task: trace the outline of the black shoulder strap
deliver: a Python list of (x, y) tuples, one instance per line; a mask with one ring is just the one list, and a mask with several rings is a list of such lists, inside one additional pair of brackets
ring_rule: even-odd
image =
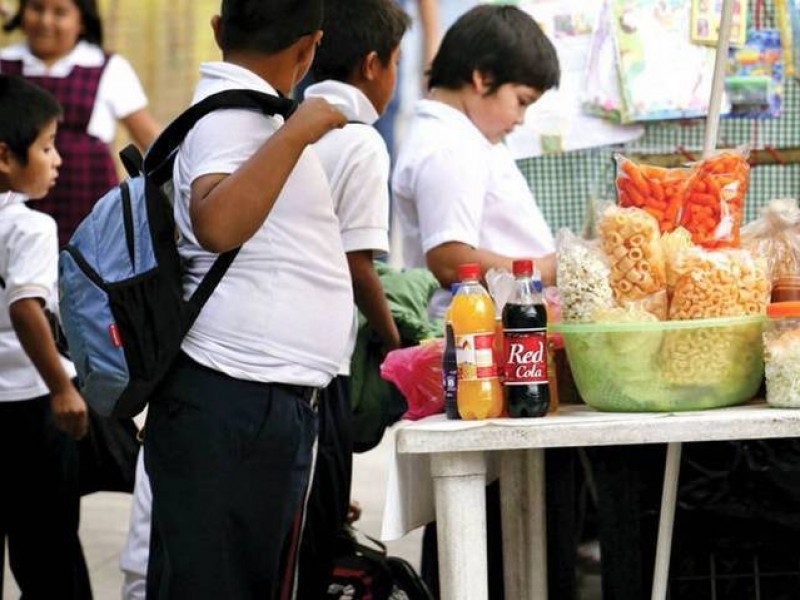
[(239, 108), (256, 110), (268, 115), (281, 115), (287, 118), (296, 110), (297, 103), (290, 99), (247, 89), (236, 89), (223, 91), (212, 95), (191, 106), (168, 125), (153, 144), (144, 158), (144, 172), (148, 174), (157, 185), (161, 185), (171, 177), (175, 153), (187, 134), (201, 118), (218, 109), (231, 108)]
[[(187, 134), (202, 117), (218, 109), (231, 108), (239, 108), (256, 110), (268, 115), (278, 114), (287, 118), (297, 109), (297, 103), (290, 99), (251, 90), (225, 90), (210, 96), (190, 107), (169, 124), (153, 144), (145, 156), (141, 170), (157, 185), (161, 185), (171, 178), (176, 151)], [(188, 302), (189, 312), (189, 326), (193, 322), (239, 252), (239, 247), (219, 255), (194, 292)]]
[(141, 153), (137, 147), (133, 144), (129, 144), (119, 152), (119, 157), (129, 176), (134, 178), (143, 172), (143, 158)]

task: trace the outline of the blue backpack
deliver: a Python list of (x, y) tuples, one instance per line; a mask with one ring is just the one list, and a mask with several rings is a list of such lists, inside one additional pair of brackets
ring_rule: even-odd
[(59, 257), (59, 290), (62, 324), (84, 399), (101, 415), (124, 417), (136, 415), (141, 411), (179, 352), (182, 341), (239, 249), (220, 254), (189, 300), (183, 298), (181, 261), (177, 249), (171, 187), (173, 163), (181, 142), (199, 119), (212, 111), (225, 108), (245, 108), (289, 117), (296, 107), (295, 101), (248, 90), (229, 90), (211, 96), (187, 109), (164, 130), (143, 159), (134, 146), (127, 148), (119, 154), (131, 177), (103, 195), (79, 226)]

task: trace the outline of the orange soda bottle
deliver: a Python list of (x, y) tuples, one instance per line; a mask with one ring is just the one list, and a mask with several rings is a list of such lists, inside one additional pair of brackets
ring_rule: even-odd
[(498, 368), (495, 351), (495, 310), (492, 298), (480, 283), (480, 266), (476, 264), (467, 264), (459, 266), (459, 277), (462, 283), (450, 306), (450, 316), (455, 339), (458, 370), (457, 399), (458, 412), (463, 420), (477, 420), (500, 417), (504, 412), (504, 399), (502, 387), (498, 378)]

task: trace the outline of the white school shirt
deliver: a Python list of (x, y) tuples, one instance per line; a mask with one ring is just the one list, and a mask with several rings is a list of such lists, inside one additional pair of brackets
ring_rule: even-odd
[[(309, 86), (304, 93), (306, 98), (321, 97), (343, 112), (349, 121), (358, 121), (339, 129), (331, 130), (313, 146), (328, 177), (345, 252), (364, 251), (389, 252), (389, 189), (390, 157), (383, 138), (372, 126), (379, 117), (378, 112), (364, 93), (356, 87), (339, 81), (328, 80)], [(350, 350), (339, 374), (348, 375), (350, 371), (350, 358), (355, 345), (357, 332), (354, 327), (350, 342)]]
[[(0, 193), (0, 276), (5, 284), (0, 286), (0, 402), (28, 400), (49, 394), (49, 390), (22, 347), (12, 326), (9, 309), (14, 302), (30, 298), (41, 299), (47, 308), (57, 314), (57, 260), (58, 254), (57, 231), (55, 222), (49, 215), (30, 209), (25, 205), (26, 197), (12, 192)], [(62, 364), (70, 377), (75, 377), (75, 370), (70, 362), (62, 358)]]
[[(345, 356), (352, 325), (353, 301), (351, 282), (326, 176), (313, 149), (305, 149), (264, 223), (244, 245), (198, 317), (181, 348), (198, 363), (238, 379), (325, 387), (337, 372)], [(202, 118), (182, 143), (174, 165), (175, 215), (180, 234), (179, 251), (185, 262), (184, 291), (188, 297), (217, 257), (201, 248), (192, 232), (189, 208), (191, 182), (204, 175), (234, 173), (283, 123), (282, 117), (267, 117), (253, 110), (218, 110)], [(274, 95), (275, 89), (251, 71), (227, 62), (203, 63), (193, 102), (225, 89), (251, 89)]]
[(401, 146), (392, 181), (402, 238), (405, 267), (426, 267), (425, 253), (446, 242), (458, 242), (511, 257), (536, 257), (553, 253), (555, 249), (553, 236), (525, 180), (504, 144), (491, 144), (464, 113), (443, 103), (432, 100), (420, 100), (416, 105), (407, 136)]
[[(147, 98), (139, 79), (130, 63), (120, 55), (112, 54), (100, 78), (94, 107), (87, 129), (88, 133), (108, 144), (114, 140), (117, 121), (147, 107)], [(105, 59), (104, 51), (97, 45), (81, 40), (76, 45), (70, 53), (49, 67), (32, 54), (27, 44), (23, 43), (0, 49), (0, 59), (22, 61), (22, 75), (30, 77), (42, 76), (55, 77), (68, 77), (74, 66), (85, 67), (100, 67)]]

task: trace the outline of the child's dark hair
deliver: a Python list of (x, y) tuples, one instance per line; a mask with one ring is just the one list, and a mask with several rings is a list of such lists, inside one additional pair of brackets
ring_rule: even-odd
[(506, 83), (527, 85), (543, 92), (559, 85), (560, 69), (555, 48), (532, 18), (517, 7), (505, 5), (482, 5), (472, 9), (460, 17), (445, 34), (429, 73), (429, 88), (440, 87), (448, 89), (458, 89), (472, 82), (473, 74), (476, 70), (488, 78), (490, 94)]
[(323, 0), (222, 0), (220, 27), (220, 43), (222, 51), (241, 50), (269, 54), (276, 53), (290, 46), (303, 36), (321, 29), (323, 14)]
[[(79, 39), (95, 44), (102, 47), (103, 41), (103, 35), (102, 24), (96, 1), (94, 0), (71, 0), (79, 10), (83, 27)], [(9, 32), (17, 28), (21, 27), (23, 13), (29, 0), (20, 0), (18, 11), (13, 18), (4, 25), (4, 31)]]
[(324, 36), (311, 68), (311, 74), (316, 81), (331, 79), (345, 82), (351, 78), (369, 53), (374, 51), (384, 66), (388, 65), (392, 53), (399, 45), (406, 31), (411, 24), (411, 18), (392, 0), (326, 0), (323, 26)]
[(0, 113), (3, 117), (0, 121), (0, 142), (5, 143), (16, 159), (23, 165), (27, 164), (29, 148), (40, 134), (43, 128), (53, 120), (61, 117), (62, 109), (57, 100), (46, 90), (18, 76), (0, 74)]

